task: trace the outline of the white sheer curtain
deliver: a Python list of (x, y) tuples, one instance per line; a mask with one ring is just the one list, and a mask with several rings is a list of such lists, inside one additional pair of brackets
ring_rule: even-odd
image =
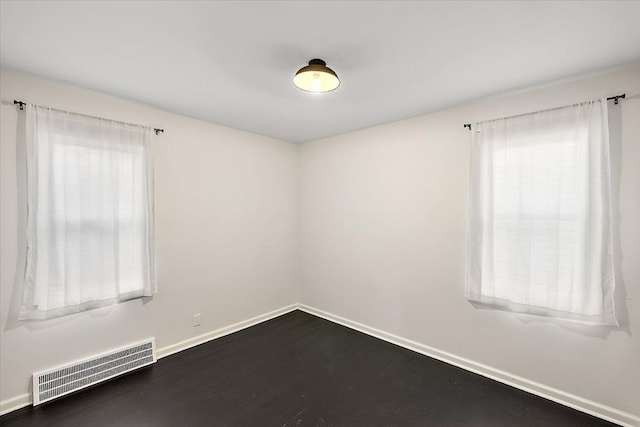
[(27, 157), (27, 258), (20, 319), (42, 319), (60, 316), (133, 298), (151, 295), (156, 292), (154, 252), (152, 141), (155, 137), (153, 129), (35, 106), (26, 105), (25, 132)]
[(564, 318), (595, 324), (617, 325), (614, 307), (614, 280), (610, 194), (610, 164), (607, 104), (606, 99), (509, 118), (477, 123), (474, 130), (471, 154), (470, 210), (469, 227), (469, 274), (466, 295), (471, 302), (512, 311)]

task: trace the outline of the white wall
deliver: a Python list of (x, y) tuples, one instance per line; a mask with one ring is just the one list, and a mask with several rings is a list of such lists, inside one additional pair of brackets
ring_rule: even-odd
[(633, 67), (608, 74), (486, 100), (431, 114), (301, 145), (300, 158), (302, 302), (310, 306), (560, 390), (640, 417), (640, 98), (627, 99), (616, 106), (610, 102), (615, 186), (619, 187), (619, 202), (614, 210), (618, 240), (616, 251), (618, 258), (616, 300), (621, 327), (617, 329), (590, 327), (491, 310), (474, 309), (465, 299), (470, 131), (463, 129), (463, 123), (508, 116), (623, 93), (640, 94), (640, 67)]
[[(151, 299), (140, 299), (55, 320), (40, 322), (18, 322), (15, 316), (21, 292), (14, 285), (18, 247), (18, 211), (16, 185), (16, 128), (17, 108), (2, 104), (0, 112), (1, 205), (0, 218), (1, 249), (0, 268), (0, 401), (28, 393), (30, 385), (30, 376), (34, 371), (54, 366), (152, 336), (156, 336), (158, 348), (162, 348), (196, 336), (297, 302), (296, 238), (297, 234), (297, 145), (163, 112), (115, 98), (3, 71), (0, 75), (0, 95), (3, 100), (18, 99), (77, 112), (164, 128), (166, 133), (159, 136), (155, 171), (157, 260), (159, 293)], [(193, 313), (202, 313), (202, 326), (192, 327)]]

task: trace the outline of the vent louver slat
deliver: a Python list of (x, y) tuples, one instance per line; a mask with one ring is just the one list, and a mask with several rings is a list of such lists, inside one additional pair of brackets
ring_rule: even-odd
[(110, 352), (62, 366), (33, 374), (33, 394), (34, 406), (67, 394), (98, 383), (133, 370), (156, 362), (155, 349), (155, 340), (153, 339), (122, 348), (116, 349)]

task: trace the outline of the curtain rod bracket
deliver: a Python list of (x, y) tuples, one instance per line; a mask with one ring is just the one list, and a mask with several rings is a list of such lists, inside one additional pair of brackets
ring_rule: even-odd
[(626, 98), (626, 94), (620, 94), (622, 95), (617, 95), (612, 97), (608, 97), (607, 100), (613, 100), (615, 105), (618, 105), (619, 103), (619, 99), (624, 99)]
[(469, 122), (468, 124), (464, 124), (463, 127), (468, 129), (471, 130), (471, 125)]
[(160, 134), (158, 133), (164, 133), (164, 129), (158, 128), (154, 128), (155, 134), (158, 135)]

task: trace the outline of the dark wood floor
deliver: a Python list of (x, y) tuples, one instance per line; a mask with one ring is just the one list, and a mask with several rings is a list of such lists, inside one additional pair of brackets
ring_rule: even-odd
[(162, 359), (155, 365), (35, 408), (25, 408), (0, 417), (2, 426), (315, 426), (609, 426), (614, 425), (577, 411), (302, 312), (295, 311), (278, 318)]

